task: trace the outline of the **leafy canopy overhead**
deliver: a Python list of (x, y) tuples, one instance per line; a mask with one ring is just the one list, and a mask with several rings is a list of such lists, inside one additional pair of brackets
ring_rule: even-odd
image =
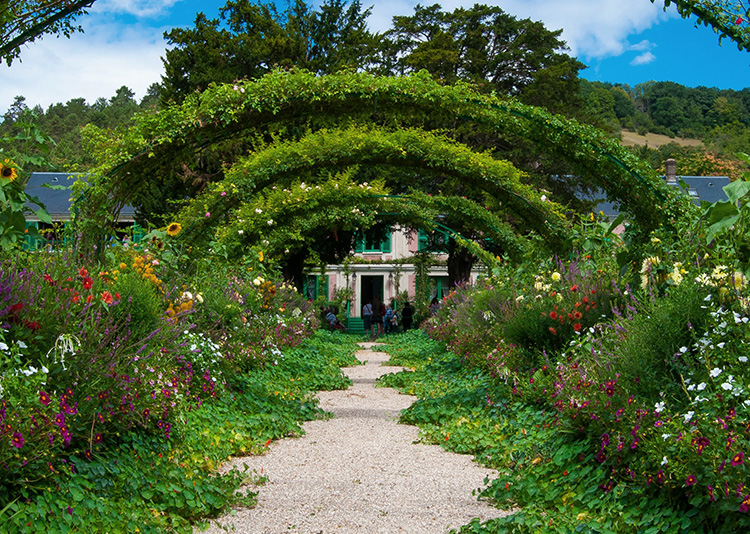
[(81, 29), (72, 25), (74, 19), (79, 15), (86, 13), (85, 8), (90, 7), (97, 0), (8, 0), (0, 4), (0, 60), (5, 61), (9, 67), (12, 62), (20, 56), (20, 48), (24, 43), (31, 42), (44, 33), (62, 34), (66, 36)]

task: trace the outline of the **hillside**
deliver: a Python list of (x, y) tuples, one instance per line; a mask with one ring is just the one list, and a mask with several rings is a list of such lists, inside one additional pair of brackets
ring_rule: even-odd
[(680, 146), (691, 147), (698, 147), (703, 146), (703, 141), (696, 139), (689, 139), (677, 137), (673, 138), (665, 135), (650, 133), (643, 136), (631, 131), (623, 129), (621, 133), (622, 137), (622, 144), (625, 146), (641, 146), (645, 145), (651, 148), (656, 148), (673, 142)]

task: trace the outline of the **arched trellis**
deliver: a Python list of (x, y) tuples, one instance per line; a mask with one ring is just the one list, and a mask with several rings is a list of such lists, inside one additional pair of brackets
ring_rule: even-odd
[[(515, 214), (555, 246), (560, 247), (567, 236), (567, 227), (555, 204), (546, 200), (532, 188), (521, 183), (519, 178), (522, 174), (509, 163), (495, 159), (485, 154), (473, 152), (464, 146), (432, 133), (414, 130), (389, 131), (381, 129), (352, 127), (341, 130), (320, 130), (293, 142), (276, 143), (261, 151), (242, 159), (227, 171), (225, 180), (197, 199), (182, 216), (201, 223), (201, 227), (216, 226), (217, 216), (239, 207), (256, 193), (273, 184), (284, 184), (291, 178), (323, 169), (339, 169), (356, 165), (386, 165), (414, 168), (423, 173), (437, 173), (456, 177), (500, 200), (508, 211)], [(202, 217), (203, 213), (213, 213), (214, 217)]]
[(123, 141), (108, 162), (111, 177), (127, 190), (148, 175), (150, 162), (184, 152), (190, 153), (242, 133), (265, 131), (269, 125), (306, 117), (314, 118), (318, 125), (334, 124), (341, 120), (354, 121), (371, 121), (373, 116), (399, 116), (406, 122), (418, 122), (428, 116), (453, 117), (481, 124), (528, 139), (544, 147), (586, 174), (626, 211), (647, 231), (681, 212), (691, 211), (691, 204), (680, 195), (675, 195), (643, 162), (595, 129), (533, 107), (492, 95), (479, 94), (466, 84), (442, 86), (424, 72), (408, 77), (391, 78), (348, 72), (319, 77), (303, 71), (277, 71), (257, 80), (217, 86), (159, 114), (141, 118), (129, 139)]
[[(323, 227), (332, 232), (347, 230), (365, 230), (382, 221), (431, 230), (440, 225), (436, 220), (439, 215), (464, 215), (471, 212), (473, 228), (482, 232), (483, 239), (490, 239), (512, 257), (517, 257), (525, 251), (523, 240), (517, 237), (510, 226), (491, 212), (479, 207), (472, 201), (458, 197), (432, 197), (417, 191), (403, 195), (389, 195), (381, 182), (370, 184), (354, 183), (346, 172), (317, 183), (298, 182), (286, 188), (275, 188), (256, 196), (235, 210), (218, 229), (217, 239), (225, 245), (230, 256), (238, 256), (250, 246), (262, 246), (270, 256), (281, 256), (291, 248), (304, 247), (311, 235)], [(446, 227), (459, 244), (467, 248), (486, 263), (493, 263), (493, 256), (483, 251), (479, 245), (453, 229)], [(182, 236), (189, 238), (191, 232), (187, 230)]]

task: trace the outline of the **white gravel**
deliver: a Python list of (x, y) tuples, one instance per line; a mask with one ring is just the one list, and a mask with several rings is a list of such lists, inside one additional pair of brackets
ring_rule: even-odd
[(307, 422), (303, 426), (307, 435), (296, 439), (286, 439), (273, 443), (266, 455), (233, 459), (223, 469), (247, 464), (251, 470), (268, 477), (266, 484), (251, 490), (260, 492), (257, 507), (250, 509), (242, 509), (220, 518), (205, 532), (218, 533), (228, 530), (241, 533), (272, 534), (293, 532), (307, 534), (352, 533), (380, 533), (438, 534), (465, 524), (477, 517), (486, 520), (507, 514), (478, 500), (471, 491), (484, 486), (484, 477), (493, 478), (495, 472), (480, 467), (467, 456), (450, 453), (437, 446), (418, 444), (418, 428), (396, 423), (399, 412), (414, 402), (416, 397), (398, 394), (393, 388), (374, 388), (375, 378), (400, 369), (381, 365), (389, 358), (387, 354), (370, 350), (375, 344), (365, 343), (356, 356), (367, 365), (344, 369), (354, 383), (347, 391), (319, 392), (321, 407), (336, 414), (332, 420)]

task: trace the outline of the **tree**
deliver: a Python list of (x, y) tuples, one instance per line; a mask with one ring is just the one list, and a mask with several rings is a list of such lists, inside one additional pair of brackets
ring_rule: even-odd
[(444, 12), (438, 3), (428, 7), (417, 5), (413, 16), (393, 16), (393, 28), (384, 34), (384, 40), (375, 69), (379, 72), (389, 74), (406, 74), (425, 69), (444, 82), (451, 83), (461, 80), (474, 83), (484, 92), (496, 91), (501, 94), (517, 96), (523, 101), (559, 112), (567, 111), (577, 106), (578, 72), (584, 65), (564, 53), (565, 43), (560, 40), (561, 31), (548, 31), (542, 23), (526, 19), (519, 20), (497, 7), (478, 4), (469, 9), (458, 8), (451, 12)]
[[(715, 32), (720, 34), (719, 40), (728, 37), (734, 41), (740, 50), (750, 51), (750, 4), (746, 4), (745, 0), (664, 0), (665, 9), (673, 3), (683, 18), (688, 18), (692, 15), (696, 15), (705, 26), (711, 26)], [(653, 4), (656, 0), (651, 0)]]
[(294, 67), (303, 68), (319, 74), (331, 73), (344, 68), (358, 68), (364, 64), (373, 40), (365, 24), (371, 10), (363, 10), (361, 3), (357, 0), (348, 5), (345, 0), (325, 0), (316, 11), (302, 0), (297, 0), (284, 11), (279, 13), (274, 3), (254, 2), (250, 0), (229, 0), (220, 11), (220, 19), (208, 19), (202, 12), (196, 16), (194, 28), (186, 29), (178, 28), (164, 34), (171, 47), (163, 60), (166, 72), (162, 79), (162, 102), (181, 102), (194, 91), (203, 91), (212, 83), (230, 83), (236, 80), (258, 78), (276, 67), (289, 68)]
[(80, 27), (74, 27), (72, 23), (75, 17), (86, 13), (85, 8), (90, 7), (97, 0), (15, 0), (3, 2), (0, 6), (0, 60), (4, 60), (9, 65), (20, 56), (20, 48), (24, 43), (31, 42), (44, 33), (62, 34), (68, 37), (75, 31), (80, 31)]

